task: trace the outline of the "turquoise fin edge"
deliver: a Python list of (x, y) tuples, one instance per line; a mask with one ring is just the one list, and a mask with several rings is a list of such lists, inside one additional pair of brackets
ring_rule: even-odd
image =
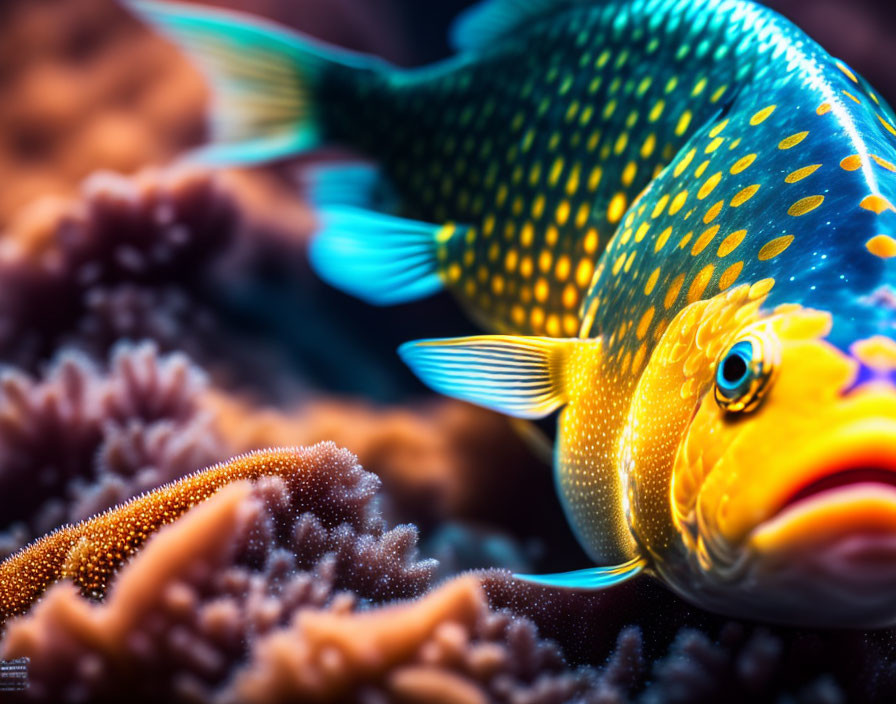
[(638, 557), (625, 563), (609, 566), (589, 568), (570, 572), (539, 575), (514, 574), (513, 578), (526, 582), (539, 585), (572, 590), (599, 590), (616, 585), (628, 580), (642, 572), (646, 565), (646, 561), (642, 557)]

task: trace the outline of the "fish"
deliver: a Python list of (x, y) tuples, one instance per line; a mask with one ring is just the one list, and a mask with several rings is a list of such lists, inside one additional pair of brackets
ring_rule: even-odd
[[(376, 59), (328, 46), (262, 20), (235, 13), (174, 3), (131, 2), (127, 5), (185, 49), (204, 68), (213, 89), (212, 144), (190, 156), (194, 162), (217, 164), (251, 163), (289, 156), (334, 143), (352, 149), (368, 161), (321, 165), (307, 172), (309, 199), (316, 205), (320, 224), (309, 251), (312, 264), (324, 281), (379, 306), (404, 303), (447, 288), (485, 329), (520, 334), (575, 335), (580, 327), (579, 310), (599, 259), (628, 206), (689, 139), (698, 126), (724, 107), (743, 70), (732, 50), (683, 80), (680, 68), (690, 57), (662, 65), (638, 56), (659, 57), (660, 41), (644, 28), (634, 37), (629, 30), (635, 6), (577, 0), (499, 1), (475, 7), (459, 18), (452, 35), (459, 52), (444, 62), (403, 70)], [(645, 5), (679, 21), (671, 31), (684, 36), (692, 11), (685, 2)], [(726, 46), (720, 26), (706, 29), (719, 48)]]
[[(447, 287), (495, 334), (406, 342), (398, 354), (433, 390), (522, 419), (556, 416), (555, 481), (566, 516), (593, 566), (563, 574), (517, 576), (555, 588), (601, 589), (647, 574), (696, 606), (728, 615), (796, 625), (877, 628), (896, 622), (896, 114), (862, 77), (777, 13), (745, 0), (489, 0), (463, 15), (454, 32), (461, 53), (437, 65), (404, 71), (342, 56), (327, 100), (311, 101), (324, 116), (348, 109), (355, 127), (372, 141), (367, 150), (390, 178), (389, 189), (369, 173), (327, 172), (316, 258), (322, 276), (374, 303), (396, 303)], [(359, 180), (395, 209), (372, 217), (365, 202), (325, 209), (358, 193)], [(344, 97), (365, 70), (370, 84), (378, 74), (386, 89), (368, 88), (364, 110)], [(589, 281), (563, 300), (581, 265)], [(209, 147), (233, 151), (248, 143), (240, 137)], [(168, 27), (179, 23), (152, 5), (149, 14)], [(444, 151), (447, 162), (431, 161), (430, 139)], [(404, 124), (398, 95), (417, 120)], [(326, 94), (326, 70), (314, 67), (322, 92)], [(175, 27), (182, 40), (196, 46), (196, 35)], [(423, 184), (419, 203), (412, 182)]]

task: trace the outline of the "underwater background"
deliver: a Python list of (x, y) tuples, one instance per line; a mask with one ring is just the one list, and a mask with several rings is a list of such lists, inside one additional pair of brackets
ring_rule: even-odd
[[(269, 446), (316, 446), (306, 452), (317, 489), (313, 499), (291, 496), (278, 481), (259, 482), (249, 493), (223, 495), (159, 533), (121, 573), (106, 600), (89, 603), (68, 584), (57, 585), (28, 614), (8, 624), (0, 640), (0, 658), (29, 657), (29, 688), (0, 698), (43, 701), (114, 701), (615, 702), (896, 702), (896, 640), (893, 632), (812, 631), (736, 621), (701, 612), (646, 577), (596, 594), (568, 593), (514, 582), (509, 571), (550, 572), (587, 566), (563, 516), (548, 466), (504, 417), (426, 392), (397, 358), (395, 348), (405, 340), (476, 332), (447, 294), (394, 308), (372, 308), (325, 285), (310, 272), (305, 251), (315, 218), (303, 198), (302, 165), (334, 151), (259, 168), (211, 172), (170, 165), (175, 156), (204, 140), (207, 91), (188, 60), (111, 0), (4, 0), (0, 5), (0, 515), (0, 559), (52, 530), (234, 455)], [(466, 2), (397, 0), (236, 0), (214, 4), (258, 13), (333, 43), (413, 66), (448, 56), (447, 27)], [(896, 17), (887, 1), (793, 0), (769, 3), (863, 75), (891, 104), (896, 102)]]

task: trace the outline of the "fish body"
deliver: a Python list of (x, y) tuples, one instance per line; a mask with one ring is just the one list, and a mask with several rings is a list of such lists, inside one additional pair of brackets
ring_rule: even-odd
[[(893, 112), (859, 76), (774, 12), (743, 0), (577, 2), (572, 0), (490, 0), (460, 23), (461, 54), (437, 66), (405, 71), (346, 56), (312, 57), (288, 35), (293, 74), (304, 76), (314, 118), (291, 134), (263, 131), (248, 156), (263, 157), (330, 139), (352, 144), (379, 163), (379, 169), (332, 167), (315, 175), (311, 194), (322, 209), (322, 230), (312, 246), (312, 260), (326, 279), (375, 303), (401, 302), (447, 286), (479, 319), (507, 335), (421, 341), (402, 346), (401, 355), (422, 379), (439, 391), (516, 416), (535, 419), (559, 410), (555, 469), (558, 493), (581, 544), (599, 567), (535, 580), (564, 587), (600, 588), (648, 571), (693, 603), (724, 613), (809, 625), (876, 626), (896, 624), (896, 208), (896, 123)], [(209, 56), (210, 28), (141, 4), (146, 14)], [(233, 141), (213, 146), (211, 154), (231, 158), (244, 148), (253, 123), (238, 115)], [(298, 98), (282, 113), (294, 118)]]

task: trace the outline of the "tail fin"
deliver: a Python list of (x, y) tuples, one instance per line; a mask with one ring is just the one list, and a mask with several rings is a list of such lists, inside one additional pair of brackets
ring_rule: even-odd
[(204, 70), (210, 81), (214, 98), (212, 117), (213, 143), (192, 155), (193, 160), (214, 164), (250, 163), (279, 158), (314, 148), (320, 144), (322, 134), (315, 103), (322, 74), (329, 66), (370, 67), (374, 60), (344, 50), (328, 47), (269, 22), (236, 12), (217, 10), (186, 4), (137, 0), (126, 0), (128, 6), (193, 56)]

